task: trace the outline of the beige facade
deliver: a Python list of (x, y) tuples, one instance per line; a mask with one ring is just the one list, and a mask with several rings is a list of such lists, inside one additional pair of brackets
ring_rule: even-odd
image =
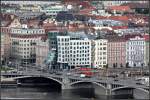
[(4, 34), (1, 34), (1, 62), (3, 65), (4, 57)]
[(102, 68), (107, 65), (107, 44), (108, 40), (104, 39), (96, 39), (98, 40), (93, 40), (92, 43), (92, 64), (94, 68)]
[(2, 47), (1, 48), (4, 54), (3, 57), (6, 61), (7, 63), (10, 56), (10, 52), (11, 42), (10, 32), (10, 28), (8, 27), (1, 27), (1, 42), (2, 40), (1, 45)]
[(22, 64), (26, 64), (35, 63), (36, 59), (36, 47), (37, 41), (39, 37), (45, 36), (45, 32), (44, 29), (31, 29), (15, 28), (17, 29), (13, 28), (11, 31), (11, 56), (14, 60), (14, 57), (17, 61), (19, 60)]
[(44, 37), (42, 37), (37, 40), (36, 51), (36, 65), (39, 66), (43, 66), (44, 65), (44, 61), (45, 61), (48, 55), (49, 47), (48, 39)]

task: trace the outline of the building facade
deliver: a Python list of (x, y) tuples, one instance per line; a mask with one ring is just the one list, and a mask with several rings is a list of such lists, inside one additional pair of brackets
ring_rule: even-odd
[(8, 63), (9, 57), (10, 59), (10, 55), (11, 41), (10, 32), (10, 28), (8, 27), (1, 27), (1, 39), (2, 43), (1, 41), (1, 47), (2, 45), (4, 46), (0, 48), (4, 49), (4, 53), (3, 58), (4, 56), (4, 62), (7, 63)]
[(36, 59), (36, 46), (38, 38), (45, 35), (45, 33), (44, 29), (32, 29), (16, 28), (18, 29), (13, 28), (11, 31), (11, 58), (17, 60), (19, 60), (20, 63), (23, 64), (35, 63)]
[(145, 63), (144, 59), (145, 57), (144, 58), (145, 55), (145, 48), (146, 50), (145, 45), (145, 39), (141, 37), (137, 36), (133, 38), (129, 38), (129, 39), (126, 44), (126, 61), (129, 65), (131, 67), (141, 67), (145, 65)]
[(125, 57), (126, 59), (126, 42), (124, 38), (118, 37), (111, 37), (113, 38), (109, 38), (108, 41), (108, 50), (107, 48), (108, 52), (107, 59), (108, 57), (107, 61), (108, 59), (108, 67), (114, 67), (112, 68), (121, 67), (125, 67), (126, 61)]
[(74, 39), (69, 36), (57, 36), (58, 52), (58, 57), (57, 62), (60, 63), (64, 63), (69, 65), (67, 66), (76, 67), (85, 67), (83, 66), (90, 67), (91, 65), (91, 41), (88, 39)]
[(107, 44), (108, 40), (104, 39), (95, 39), (97, 40), (93, 40), (92, 43), (92, 66), (95, 68), (102, 68), (106, 66), (107, 64)]
[(148, 66), (149, 66), (149, 54), (150, 50), (149, 52), (150, 45), (149, 47), (150, 44), (150, 41), (148, 39), (145, 44), (146, 44), (146, 48), (145, 59), (145, 65)]
[(41, 37), (37, 40), (36, 51), (36, 66), (44, 66), (45, 65), (45, 61), (48, 55), (49, 48), (49, 44), (48, 41), (47, 36), (43, 36), (45, 37)]
[(58, 12), (59, 13), (61, 11), (65, 11), (65, 9), (63, 5), (52, 5), (50, 6), (45, 8), (40, 11), (43, 12), (47, 15), (51, 17), (55, 18)]
[(3, 66), (4, 62), (4, 58), (5, 60), (4, 55), (4, 34), (1, 33), (1, 63)]

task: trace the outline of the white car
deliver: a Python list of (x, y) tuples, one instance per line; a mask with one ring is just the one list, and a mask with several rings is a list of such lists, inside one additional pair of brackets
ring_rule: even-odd
[(86, 75), (84, 74), (80, 74), (81, 79), (82, 78), (86, 77)]

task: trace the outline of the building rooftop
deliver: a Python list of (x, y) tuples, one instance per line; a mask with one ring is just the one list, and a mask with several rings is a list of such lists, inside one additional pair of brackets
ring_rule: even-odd
[(108, 10), (112, 10), (121, 11), (130, 11), (130, 7), (128, 6), (112, 6), (108, 7)]
[(72, 20), (70, 21), (74, 20), (74, 18), (73, 14), (70, 13), (66, 11), (61, 11), (57, 14), (56, 19), (56, 21), (60, 22), (61, 21), (67, 21)]

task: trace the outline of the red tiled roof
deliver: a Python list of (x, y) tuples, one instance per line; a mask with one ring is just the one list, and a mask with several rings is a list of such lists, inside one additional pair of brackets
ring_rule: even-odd
[(130, 7), (128, 6), (111, 6), (107, 8), (110, 10), (123, 11), (129, 11), (130, 9)]
[(110, 16), (109, 19), (116, 20), (124, 21), (128, 21), (130, 19), (126, 16)]
[(90, 14), (91, 12), (92, 10), (93, 12), (93, 8), (88, 8), (86, 9), (81, 10), (80, 9), (79, 14)]
[(85, 1), (81, 2), (78, 4), (81, 5), (86, 8), (90, 7), (91, 6), (89, 2)]
[(135, 38), (137, 36), (142, 37), (140, 38), (144, 37), (140, 34), (134, 34), (130, 35), (131, 34), (127, 35), (124, 36), (126, 40), (129, 40), (131, 38)]
[(114, 30), (121, 29), (127, 29), (129, 27), (127, 26), (112, 26), (113, 31)]
[(89, 16), (92, 17), (96, 19), (108, 19), (121, 21), (129, 21), (129, 20), (128, 16), (111, 16), (107, 17), (103, 16), (91, 16), (93, 15)]
[(107, 37), (108, 41), (111, 42), (126, 42), (126, 39), (123, 37), (117, 36), (113, 35), (115, 36), (111, 36)]

